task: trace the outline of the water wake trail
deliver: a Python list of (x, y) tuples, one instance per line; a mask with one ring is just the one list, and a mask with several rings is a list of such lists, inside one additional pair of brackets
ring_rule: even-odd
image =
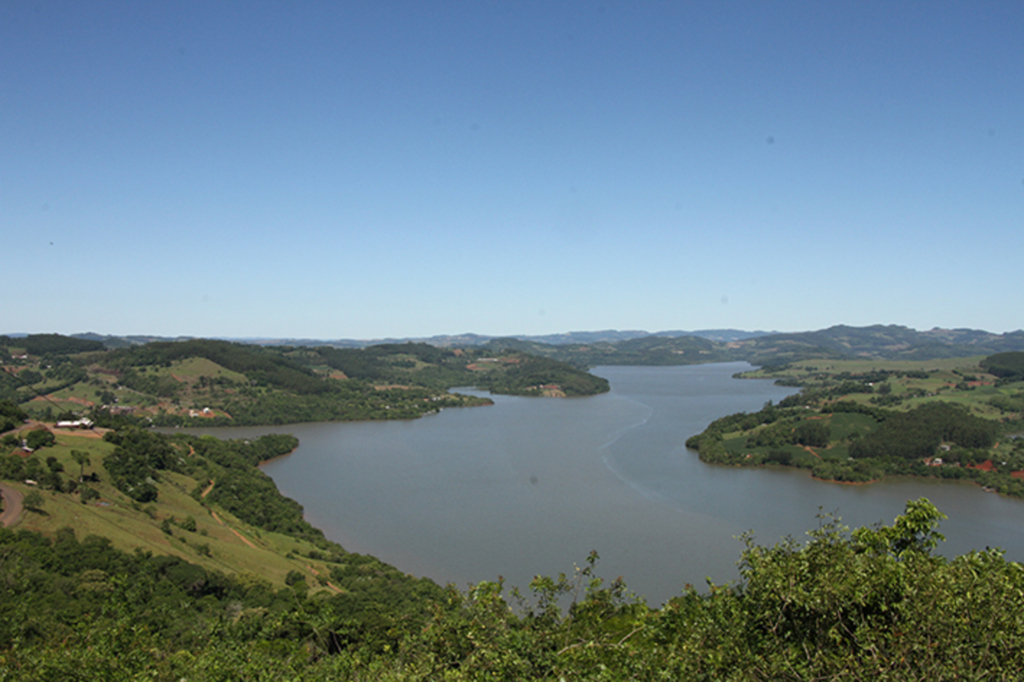
[(614, 432), (605, 443), (597, 449), (602, 452), (601, 459), (606, 468), (618, 479), (645, 499), (671, 506), (678, 509), (678, 505), (673, 504), (665, 495), (656, 491), (625, 475), (615, 463), (612, 448), (622, 437), (641, 428), (649, 423), (656, 411), (653, 407), (636, 399), (630, 398), (629, 402), (642, 406), (647, 410), (647, 414), (634, 423), (626, 426)]

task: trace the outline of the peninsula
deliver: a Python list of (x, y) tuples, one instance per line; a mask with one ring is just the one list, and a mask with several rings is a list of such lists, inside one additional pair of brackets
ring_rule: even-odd
[(1015, 351), (986, 356), (918, 361), (817, 359), (769, 366), (739, 375), (748, 378), (773, 378), (780, 384), (803, 387), (801, 391), (755, 413), (724, 416), (687, 441), (687, 447), (698, 451), (702, 462), (740, 466), (781, 466), (808, 469), (815, 478), (846, 483), (868, 483), (892, 474), (973, 480), (989, 490), (1024, 498), (1024, 352)]

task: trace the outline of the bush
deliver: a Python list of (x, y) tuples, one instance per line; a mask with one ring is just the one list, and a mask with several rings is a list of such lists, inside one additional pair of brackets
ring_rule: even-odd
[(23, 504), (25, 508), (31, 511), (40, 511), (44, 503), (44, 499), (41, 493), (35, 490), (33, 490), (26, 494), (23, 501)]
[(775, 449), (770, 451), (766, 458), (767, 462), (783, 465), (789, 465), (792, 463), (793, 457), (792, 453), (785, 450)]
[(56, 439), (53, 433), (44, 428), (34, 430), (28, 433), (25, 439), (27, 447), (33, 450), (37, 450), (41, 448), (51, 446), (56, 443)]

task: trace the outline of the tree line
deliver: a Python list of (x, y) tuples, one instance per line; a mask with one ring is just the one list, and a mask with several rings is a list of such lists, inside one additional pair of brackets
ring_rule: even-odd
[(51, 540), (32, 533), (0, 530), (0, 595), (7, 617), (0, 620), (0, 680), (278, 680), (602, 680), (1007, 679), (1016, 679), (1024, 665), (1024, 572), (995, 548), (947, 559), (935, 554), (942, 514), (924, 499), (910, 502), (891, 525), (848, 529), (831, 516), (822, 516), (806, 542), (789, 539), (768, 547), (746, 536), (736, 584), (680, 587), (680, 594), (657, 609), (632, 596), (622, 578), (607, 583), (599, 577), (597, 552), (569, 573), (535, 578), (527, 590), (508, 590), (500, 578), (462, 590), (404, 577), (357, 555), (342, 555), (331, 579), (348, 580), (344, 594), (308, 596), (301, 575), (279, 590), (251, 576), (223, 576), (175, 558), (117, 552), (102, 538), (77, 539), (69, 528)]

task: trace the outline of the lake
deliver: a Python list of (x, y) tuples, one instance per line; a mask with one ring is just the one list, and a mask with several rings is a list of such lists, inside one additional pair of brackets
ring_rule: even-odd
[(759, 542), (770, 545), (788, 534), (798, 538), (815, 525), (819, 509), (838, 512), (849, 526), (891, 522), (910, 498), (927, 497), (951, 518), (940, 527), (948, 541), (939, 549), (949, 555), (987, 546), (1002, 546), (1010, 559), (1024, 560), (1024, 502), (986, 493), (974, 484), (903, 478), (861, 487), (813, 481), (806, 472), (707, 466), (683, 446), (686, 439), (718, 417), (740, 411), (757, 411), (767, 400), (777, 401), (794, 392), (765, 380), (734, 380), (731, 375), (750, 367), (743, 362), (680, 367), (597, 367), (593, 372), (610, 380), (612, 392), (595, 397), (564, 399), (493, 396), (494, 406), (452, 409), (415, 421), (304, 424), (288, 426), (194, 430), (228, 438), (271, 432), (293, 432), (302, 443), (296, 452), (263, 465), (283, 493), (304, 505), (307, 519), (350, 551), (373, 554), (407, 572), (459, 585), (505, 577), (508, 584), (526, 588), (533, 575), (569, 572), (595, 549), (600, 555), (597, 573), (609, 579), (622, 575), (631, 590), (658, 606), (689, 583), (703, 588), (707, 577), (718, 583), (736, 579), (741, 543), (734, 537), (753, 529)]

